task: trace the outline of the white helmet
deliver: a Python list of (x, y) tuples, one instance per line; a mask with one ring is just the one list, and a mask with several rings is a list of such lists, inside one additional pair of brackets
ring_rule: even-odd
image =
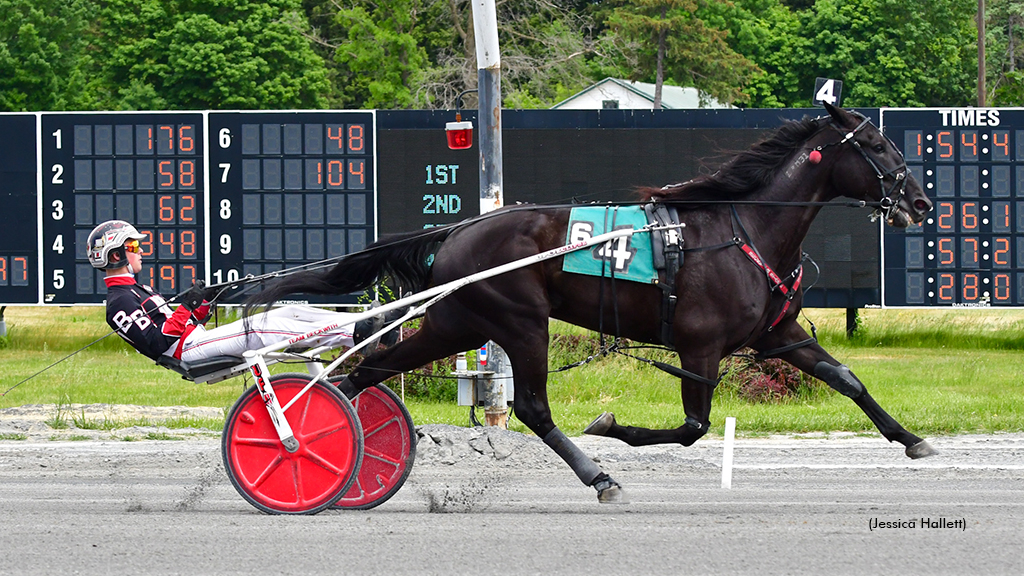
[[(87, 258), (93, 267), (99, 269), (110, 269), (128, 266), (127, 257), (123, 247), (125, 242), (130, 239), (142, 240), (147, 237), (140, 233), (130, 224), (121, 220), (110, 220), (99, 225), (89, 234), (87, 242)], [(109, 256), (113, 252), (118, 252), (119, 259), (112, 261)]]

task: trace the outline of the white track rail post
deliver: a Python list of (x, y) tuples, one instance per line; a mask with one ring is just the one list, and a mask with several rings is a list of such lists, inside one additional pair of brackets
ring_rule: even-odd
[(736, 420), (734, 417), (727, 417), (725, 423), (723, 460), (722, 471), (722, 489), (731, 489), (732, 485), (733, 451), (735, 434)]
[[(503, 207), (500, 63), (500, 58), (495, 0), (473, 0), (472, 4), (478, 69), (479, 139), (480, 160), (479, 165), (480, 197), (480, 210), (481, 214)], [(504, 351), (493, 342), (489, 342), (486, 370), (495, 372), (484, 395), (488, 400), (485, 405), (485, 423), (489, 426), (507, 427), (507, 403), (505, 399), (505, 389), (513, 387), (511, 365)]]

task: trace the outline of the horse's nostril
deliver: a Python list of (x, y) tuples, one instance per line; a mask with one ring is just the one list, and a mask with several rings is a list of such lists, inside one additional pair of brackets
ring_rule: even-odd
[(929, 203), (925, 200), (921, 199), (917, 199), (914, 203), (914, 208), (920, 212), (923, 212), (930, 209)]

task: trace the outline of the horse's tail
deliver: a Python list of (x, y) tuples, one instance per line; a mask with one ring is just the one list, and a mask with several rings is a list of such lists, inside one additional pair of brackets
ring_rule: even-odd
[(247, 312), (259, 306), (268, 305), (287, 296), (295, 294), (346, 294), (364, 290), (387, 277), (403, 290), (415, 292), (425, 288), (430, 278), (430, 256), (456, 227), (446, 226), (423, 231), (392, 235), (370, 245), (366, 249), (340, 258), (337, 264), (325, 271), (313, 270), (289, 274), (267, 285), (262, 291), (251, 296), (246, 300), (245, 307)]

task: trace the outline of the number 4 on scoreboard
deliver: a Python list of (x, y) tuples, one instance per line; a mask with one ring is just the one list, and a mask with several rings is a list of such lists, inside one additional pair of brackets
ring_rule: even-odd
[(815, 82), (814, 95), (812, 100), (813, 106), (821, 106), (825, 102), (837, 107), (840, 105), (842, 86), (842, 81), (828, 78), (818, 77)]

